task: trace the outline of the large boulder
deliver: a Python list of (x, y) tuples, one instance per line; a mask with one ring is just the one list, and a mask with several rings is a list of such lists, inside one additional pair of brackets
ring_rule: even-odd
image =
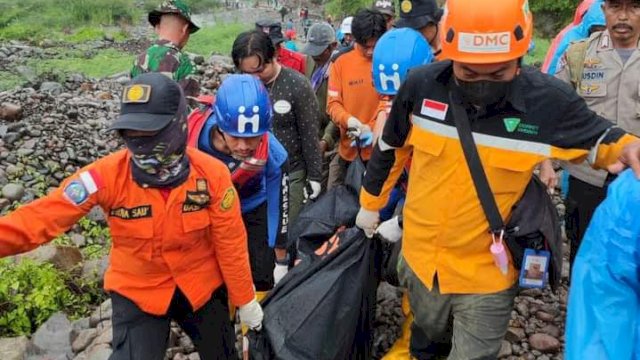
[(0, 119), (8, 121), (16, 121), (22, 118), (23, 111), (22, 106), (12, 103), (4, 102), (0, 104)]
[(72, 327), (71, 323), (64, 313), (57, 313), (53, 315), (33, 334), (31, 342), (28, 347), (26, 360), (47, 359), (63, 359), (72, 358), (73, 354), (70, 338)]
[(109, 265), (109, 257), (110, 256), (106, 255), (99, 259), (87, 260), (84, 264), (82, 270), (82, 278), (87, 281), (97, 281), (102, 283), (104, 276), (105, 272)]
[(7, 338), (0, 338), (0, 359), (5, 360), (23, 360), (26, 353), (29, 340), (26, 336), (19, 336), (21, 337)]
[(76, 247), (68, 246), (45, 245), (18, 257), (21, 258), (28, 258), (38, 262), (47, 263), (51, 263), (58, 269), (66, 272), (78, 269), (83, 259), (82, 254)]

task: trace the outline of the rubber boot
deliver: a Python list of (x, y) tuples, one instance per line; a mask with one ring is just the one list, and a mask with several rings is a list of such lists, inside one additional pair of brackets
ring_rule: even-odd
[(400, 337), (396, 341), (389, 351), (382, 359), (385, 360), (408, 360), (413, 359), (410, 352), (411, 326), (413, 322), (413, 316), (410, 310), (408, 297), (406, 291), (405, 291), (402, 298), (402, 306), (401, 304), (402, 311), (405, 316), (405, 320), (402, 325), (402, 332)]

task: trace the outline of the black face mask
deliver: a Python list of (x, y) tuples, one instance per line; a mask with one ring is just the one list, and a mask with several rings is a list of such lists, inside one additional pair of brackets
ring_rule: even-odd
[(483, 80), (470, 82), (457, 79), (458, 86), (464, 99), (471, 104), (481, 107), (495, 104), (503, 100), (510, 90), (512, 81), (502, 82)]

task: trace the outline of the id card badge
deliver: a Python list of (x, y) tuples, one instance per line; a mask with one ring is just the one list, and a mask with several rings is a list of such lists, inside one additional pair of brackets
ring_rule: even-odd
[(535, 250), (527, 248), (525, 250), (521, 270), (520, 269), (519, 283), (520, 287), (527, 288), (542, 288), (546, 285), (548, 277), (548, 270), (551, 256), (549, 251), (541, 250)]

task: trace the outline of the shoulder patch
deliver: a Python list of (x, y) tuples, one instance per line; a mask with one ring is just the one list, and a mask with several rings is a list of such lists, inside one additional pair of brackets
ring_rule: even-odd
[(228, 211), (233, 205), (235, 198), (235, 191), (233, 187), (231, 187), (226, 190), (224, 194), (221, 202), (220, 207), (223, 211)]
[(64, 194), (65, 198), (75, 205), (80, 205), (86, 202), (89, 197), (89, 192), (82, 182), (82, 181), (78, 180), (74, 180), (67, 184), (64, 190)]
[(90, 195), (95, 193), (104, 187), (104, 185), (99, 175), (93, 170), (81, 172), (78, 176), (78, 178), (71, 181), (66, 185), (63, 191), (65, 198), (75, 205), (80, 205), (87, 201)]

